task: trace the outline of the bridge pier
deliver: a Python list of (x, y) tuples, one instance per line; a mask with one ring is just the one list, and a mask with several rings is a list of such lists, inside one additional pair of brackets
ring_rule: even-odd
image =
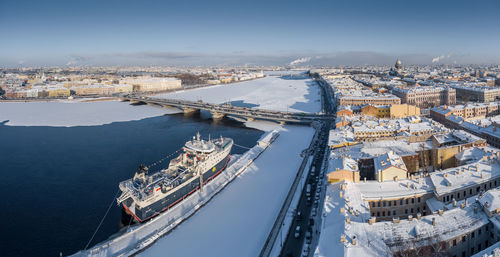
[(223, 118), (224, 118), (225, 114), (223, 113), (215, 112), (211, 111), (210, 113), (211, 113), (213, 121), (214, 120), (219, 120)]
[(137, 105), (143, 103), (142, 101), (134, 100), (130, 100), (130, 103), (134, 105)]
[(182, 111), (183, 109), (184, 114), (189, 115), (187, 114), (192, 114), (196, 113), (200, 111), (200, 109), (186, 107), (182, 107)]

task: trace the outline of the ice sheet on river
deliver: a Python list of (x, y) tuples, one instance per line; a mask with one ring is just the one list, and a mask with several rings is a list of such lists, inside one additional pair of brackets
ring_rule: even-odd
[(320, 96), (320, 90), (314, 81), (307, 77), (292, 77), (286, 76), (282, 77), (272, 76), (255, 80), (209, 87), (158, 95), (156, 97), (188, 100), (197, 101), (201, 99), (205, 102), (212, 103), (219, 103), (230, 102), (234, 105), (245, 107), (252, 107), (271, 110), (314, 113), (320, 111), (321, 107)]
[(114, 122), (137, 120), (158, 116), (173, 112), (172, 110), (158, 107), (153, 107), (145, 105), (134, 106), (127, 102), (112, 101), (92, 102), (81, 102), (54, 101), (50, 102), (0, 102), (0, 123), (13, 126), (56, 126), (60, 127), (83, 126), (91, 126), (107, 124)]

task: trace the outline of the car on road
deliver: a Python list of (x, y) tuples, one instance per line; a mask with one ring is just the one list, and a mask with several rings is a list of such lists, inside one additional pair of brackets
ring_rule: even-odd
[(300, 236), (301, 229), (300, 226), (297, 226), (295, 230), (294, 238), (295, 236), (295, 238), (299, 238)]
[(296, 215), (296, 219), (297, 221), (301, 221), (302, 219), (301, 211), (297, 211)]
[(308, 244), (312, 243), (311, 242), (311, 237), (312, 239), (311, 232), (309, 231), (307, 231), (305, 237), (307, 245)]
[(308, 245), (304, 247), (302, 253), (302, 257), (307, 257), (309, 254), (309, 247)]

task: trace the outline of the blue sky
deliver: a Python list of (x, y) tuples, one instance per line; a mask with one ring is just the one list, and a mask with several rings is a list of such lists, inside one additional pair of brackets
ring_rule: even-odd
[(0, 5), (0, 66), (63, 65), (159, 65), (286, 64), (298, 58), (308, 57), (310, 64), (392, 64), (398, 56), (407, 63), (428, 64), (440, 56), (434, 63), (495, 63), (500, 61), (500, 1), (379, 1), (367, 0), (345, 1), (202, 1), (21, 1), (1, 0)]

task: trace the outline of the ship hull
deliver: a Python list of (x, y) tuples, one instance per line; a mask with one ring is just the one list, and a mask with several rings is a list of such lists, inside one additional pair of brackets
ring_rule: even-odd
[[(130, 217), (122, 217), (122, 222), (131, 218), (136, 222), (144, 222), (158, 215), (162, 212), (174, 206), (179, 203), (188, 196), (200, 189), (200, 179), (194, 179), (194, 180), (181, 186), (172, 193), (167, 195), (163, 198), (141, 209), (142, 208), (135, 207), (133, 212), (129, 209), (131, 205), (131, 198), (121, 203), (124, 211), (122, 214), (132, 216)], [(224, 171), (228, 164), (230, 158), (229, 154), (213, 167), (203, 173), (203, 186), (210, 182), (217, 176)]]

